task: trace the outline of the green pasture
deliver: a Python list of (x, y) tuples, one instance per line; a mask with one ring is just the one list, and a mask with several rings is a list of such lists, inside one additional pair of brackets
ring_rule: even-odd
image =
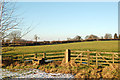
[(32, 46), (27, 46), (13, 47), (1, 47), (3, 48), (3, 52), (1, 53), (6, 54), (27, 54), (34, 53), (49, 52), (56, 52), (65, 51), (67, 49), (75, 50), (79, 50), (86, 51), (86, 50), (95, 51), (110, 52), (117, 52), (118, 50), (118, 42), (117, 40), (115, 41), (97, 41), (85, 42), (81, 42), (71, 43), (61, 44), (47, 45)]

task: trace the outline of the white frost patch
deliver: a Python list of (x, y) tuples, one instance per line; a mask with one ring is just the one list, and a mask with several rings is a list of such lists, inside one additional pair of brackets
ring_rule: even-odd
[[(74, 76), (70, 74), (66, 74), (56, 73), (46, 73), (41, 71), (37, 69), (31, 69), (27, 71), (23, 70), (18, 70), (18, 72), (12, 72), (4, 69), (0, 69), (0, 74), (2, 70), (2, 77), (0, 75), (0, 78), (9, 77), (14, 78), (74, 78)], [(17, 69), (16, 68), (16, 70), (17, 70)]]

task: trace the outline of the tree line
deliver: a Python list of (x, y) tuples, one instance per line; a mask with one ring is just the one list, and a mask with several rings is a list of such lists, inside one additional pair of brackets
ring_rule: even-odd
[(92, 35), (88, 35), (84, 38), (86, 39), (82, 39), (82, 37), (78, 35), (73, 38), (67, 38), (67, 40), (59, 41), (41, 41), (37, 42), (39, 41), (37, 40), (41, 38), (37, 36), (39, 35), (34, 35), (34, 40), (36, 41), (28, 41), (21, 38), (21, 32), (19, 31), (14, 31), (10, 33), (7, 38), (9, 39), (3, 40), (2, 41), (2, 45), (5, 46), (27, 46), (42, 45), (48, 45), (55, 44), (70, 43), (77, 42), (92, 41), (98, 41), (113, 40), (120, 40), (120, 33), (118, 37), (117, 33), (116, 32), (112, 38), (112, 34), (106, 33), (104, 36), (103, 38), (103, 36), (99, 37), (95, 35), (91, 34)]
[[(113, 37), (114, 38), (112, 38), (112, 34), (107, 33), (103, 36), (99, 37), (95, 35), (91, 34), (92, 35), (87, 35), (84, 40), (90, 40), (99, 39), (120, 39), (120, 33), (118, 36), (116, 32)], [(67, 40), (83, 40), (82, 37), (77, 35), (78, 36), (76, 36), (73, 38), (67, 38)]]

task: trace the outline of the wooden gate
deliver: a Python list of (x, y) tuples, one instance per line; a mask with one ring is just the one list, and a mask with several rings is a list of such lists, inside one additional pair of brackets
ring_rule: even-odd
[(108, 52), (99, 52), (85, 51), (72, 51), (71, 58), (73, 60), (78, 63), (86, 65), (90, 66), (88, 65), (97, 65), (95, 66), (104, 65), (109, 65), (115, 63), (120, 63), (120, 57), (118, 56), (119, 54), (118, 53)]

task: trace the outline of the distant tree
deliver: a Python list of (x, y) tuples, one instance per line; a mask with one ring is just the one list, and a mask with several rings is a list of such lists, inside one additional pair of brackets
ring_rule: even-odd
[(21, 39), (21, 31), (17, 30), (15, 31), (13, 31), (10, 33), (9, 34), (7, 37), (10, 39), (8, 40), (11, 40), (15, 48), (15, 43), (16, 45), (17, 41)]
[(103, 36), (101, 36), (101, 39), (103, 39)]
[(89, 35), (91, 36), (86, 36), (85, 38), (90, 40), (93, 39), (99, 39), (99, 37), (95, 35)]
[(41, 38), (36, 35), (34, 35), (34, 38), (37, 43), (38, 38), (39, 39)]
[(104, 37), (106, 39), (112, 39), (112, 34), (106, 33)]
[(15, 42), (16, 41), (20, 39), (21, 37), (21, 31), (17, 30), (16, 31), (12, 31), (8, 36), (9, 39)]
[(84, 38), (87, 39), (89, 38), (89, 35), (88, 35)]
[(82, 40), (81, 36), (77, 36), (79, 35), (75, 36), (74, 38), (67, 38), (68, 41), (73, 40), (71, 41), (76, 40)]
[(71, 39), (72, 38), (67, 38), (67, 41), (70, 41)]
[(79, 37), (78, 35), (72, 39), (77, 40), (81, 40), (82, 39), (80, 35)]
[(114, 39), (118, 39), (117, 33), (114, 34)]

